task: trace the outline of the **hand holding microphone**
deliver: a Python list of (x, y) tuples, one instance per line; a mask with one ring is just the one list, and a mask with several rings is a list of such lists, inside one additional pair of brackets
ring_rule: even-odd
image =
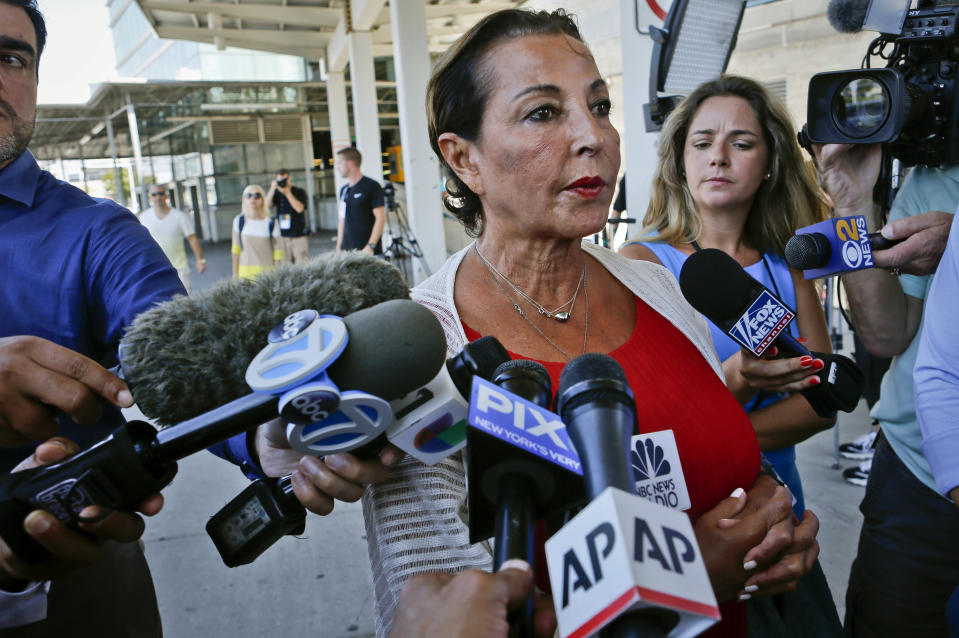
[(132, 403), (132, 397), (125, 383), (85, 356), (42, 338), (30, 336), (0, 337), (0, 446), (11, 447), (24, 445), (30, 441), (42, 440), (54, 435), (58, 428), (54, 410), (61, 410), (79, 424), (89, 424), (99, 419), (101, 411), (100, 401), (104, 399), (119, 407), (129, 407)]
[[(529, 564), (519, 560), (512, 560), (502, 566), (501, 570), (494, 574), (473, 570), (465, 571), (455, 575), (438, 573), (422, 574), (414, 577), (405, 584), (401, 592), (390, 638), (433, 638), (439, 636), (455, 636), (459, 638), (508, 638), (509, 632), (508, 613), (521, 608), (533, 589), (533, 579)], [(533, 636), (537, 638), (548, 638), (554, 635), (556, 623), (551, 600), (539, 597), (536, 609)]]
[(763, 285), (746, 273), (740, 264), (721, 250), (707, 249), (689, 255), (680, 273), (680, 286), (684, 296), (691, 305), (758, 358), (775, 346), (780, 352), (796, 357), (810, 357), (824, 361), (823, 367), (816, 372), (820, 383), (800, 391), (820, 417), (832, 417), (837, 410), (852, 411), (858, 403), (863, 386), (863, 374), (850, 358), (828, 353), (812, 353), (800, 342), (789, 334), (788, 326), (795, 316), (794, 312)]
[[(79, 531), (68, 527), (51, 514), (42, 510), (33, 510), (22, 523), (28, 535), (48, 552), (48, 556), (40, 562), (25, 562), (4, 540), (0, 539), (0, 589), (10, 592), (20, 591), (29, 581), (54, 580), (67, 577), (76, 569), (93, 564), (98, 558), (102, 539), (129, 542), (137, 540), (143, 533), (144, 523), (138, 514), (125, 512), (113, 512), (96, 523), (81, 523)], [(58, 463), (78, 452), (79, 448), (72, 442), (60, 436), (41, 443), (32, 455), (13, 469), (13, 473)], [(157, 493), (146, 498), (139, 504), (138, 511), (147, 516), (154, 516), (163, 506), (163, 497)], [(83, 513), (91, 519), (99, 513), (92, 507)]]

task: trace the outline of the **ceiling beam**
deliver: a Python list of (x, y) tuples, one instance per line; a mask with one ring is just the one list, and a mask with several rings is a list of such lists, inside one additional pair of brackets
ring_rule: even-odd
[(377, 22), (381, 13), (386, 10), (386, 0), (349, 0), (352, 18), (352, 29), (358, 31), (370, 31)]
[(342, 18), (344, 11), (338, 8), (291, 6), (246, 3), (242, 4), (229, 4), (217, 2), (206, 2), (202, 1), (192, 2), (185, 0), (138, 0), (142, 9), (147, 10), (187, 13), (194, 15), (212, 13), (228, 17), (281, 24), (314, 27), (334, 27)]

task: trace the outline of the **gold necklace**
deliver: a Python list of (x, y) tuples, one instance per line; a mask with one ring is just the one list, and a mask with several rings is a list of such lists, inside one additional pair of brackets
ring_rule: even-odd
[[(498, 271), (488, 262), (483, 258), (474, 242), (473, 246), (474, 250), (486, 267), (491, 277), (521, 317), (548, 343), (568, 360), (573, 358), (561, 348), (527, 317), (525, 313), (517, 302), (509, 293), (497, 277)], [(586, 350), (588, 335), (588, 321), (589, 317), (588, 294), (588, 283), (586, 280), (586, 267), (584, 261), (584, 269), (581, 277), (581, 281), (583, 285), (585, 308), (585, 321), (582, 354), (585, 354)], [(500, 278), (507, 279), (500, 274)]]
[[(537, 302), (521, 289), (512, 282), (491, 263), (479, 250), (474, 242), (474, 249), (487, 268), (504, 280), (514, 292), (518, 294), (535, 307), (540, 314), (549, 318), (553, 318), (561, 323), (565, 323), (571, 316), (579, 290), (586, 278), (586, 266), (584, 261), (582, 274), (579, 280), (573, 296), (566, 302), (551, 311), (546, 308)], [(569, 307), (568, 312), (562, 309)]]

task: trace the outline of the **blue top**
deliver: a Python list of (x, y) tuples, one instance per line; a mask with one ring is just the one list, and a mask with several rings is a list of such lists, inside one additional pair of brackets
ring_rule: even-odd
[[(907, 349), (893, 359), (881, 383), (879, 400), (872, 409), (871, 416), (879, 422), (884, 435), (898, 457), (920, 481), (932, 490), (938, 491), (929, 462), (921, 450), (922, 434), (916, 415), (913, 374), (919, 345), (925, 322), (924, 318)], [(892, 205), (889, 216), (889, 222), (930, 211), (955, 211), (959, 201), (959, 164), (944, 169), (917, 167), (912, 169), (904, 181)], [(922, 300), (926, 298), (933, 279), (932, 275), (920, 276), (904, 274), (898, 278), (904, 294)]]
[(959, 336), (954, 323), (959, 312), (959, 215), (955, 215), (951, 226), (948, 243), (931, 286), (925, 308), (924, 328), (921, 335), (914, 373), (916, 409), (923, 438), (921, 449), (929, 463), (939, 491), (945, 495), (959, 484), (959, 464), (955, 463), (959, 455)]
[[(186, 291), (162, 250), (131, 212), (111, 201), (97, 199), (41, 170), (30, 152), (26, 151), (0, 171), (0, 270), (3, 274), (3, 285), (0, 289), (0, 336), (31, 335), (42, 337), (83, 354), (107, 366), (116, 364), (116, 349), (126, 327), (135, 316), (156, 303)], [(86, 447), (103, 438), (124, 421), (118, 409), (103, 401), (103, 417), (94, 425), (79, 426), (66, 416), (61, 416), (59, 433)], [(0, 451), (0, 469), (7, 471), (31, 453), (35, 445)]]
[[(761, 260), (744, 268), (749, 275), (760, 282), (775, 294), (795, 312), (797, 306), (795, 289), (790, 269), (784, 258), (774, 253), (762, 253), (765, 261)], [(774, 467), (795, 498), (794, 508), (799, 515), (805, 510), (801, 484), (795, 462), (795, 446), (789, 446), (780, 450), (764, 451), (764, 455)], [(640, 243), (654, 252), (663, 265), (678, 279), (682, 267), (688, 256), (667, 243), (653, 241)], [(727, 335), (724, 331), (707, 319), (713, 342), (720, 360), (724, 361), (741, 350), (740, 344)], [(744, 406), (746, 412), (765, 407), (785, 398), (788, 393), (760, 393)], [(795, 337), (799, 336), (795, 320), (789, 324), (788, 330)]]

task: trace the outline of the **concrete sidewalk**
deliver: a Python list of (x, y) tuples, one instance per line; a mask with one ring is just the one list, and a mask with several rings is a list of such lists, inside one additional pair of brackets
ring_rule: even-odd
[[(204, 528), (208, 518), (249, 484), (236, 467), (208, 454), (199, 454), (181, 461), (178, 476), (164, 492), (167, 505), (157, 517), (149, 520), (145, 537), (146, 553), (153, 572), (166, 636), (170, 638), (201, 636), (208, 638), (249, 638), (265, 636), (373, 637), (372, 588), (360, 505), (338, 503), (330, 517), (309, 516), (306, 531), (301, 538), (284, 537), (252, 564), (232, 569), (223, 565)], [(797, 448), (807, 507), (820, 517), (821, 561), (841, 615), (849, 568), (855, 553), (861, 520), (858, 505), (864, 491), (843, 481), (840, 470), (833, 467), (833, 430), (817, 434)], [(203, 245), (209, 268), (203, 276), (192, 275), (194, 288), (200, 290), (230, 274), (229, 245)], [(849, 441), (869, 429), (869, 420), (863, 404), (855, 413), (839, 416), (840, 441)], [(333, 248), (329, 234), (311, 236), (311, 255)], [(843, 468), (855, 464), (851, 461), (842, 461)]]

